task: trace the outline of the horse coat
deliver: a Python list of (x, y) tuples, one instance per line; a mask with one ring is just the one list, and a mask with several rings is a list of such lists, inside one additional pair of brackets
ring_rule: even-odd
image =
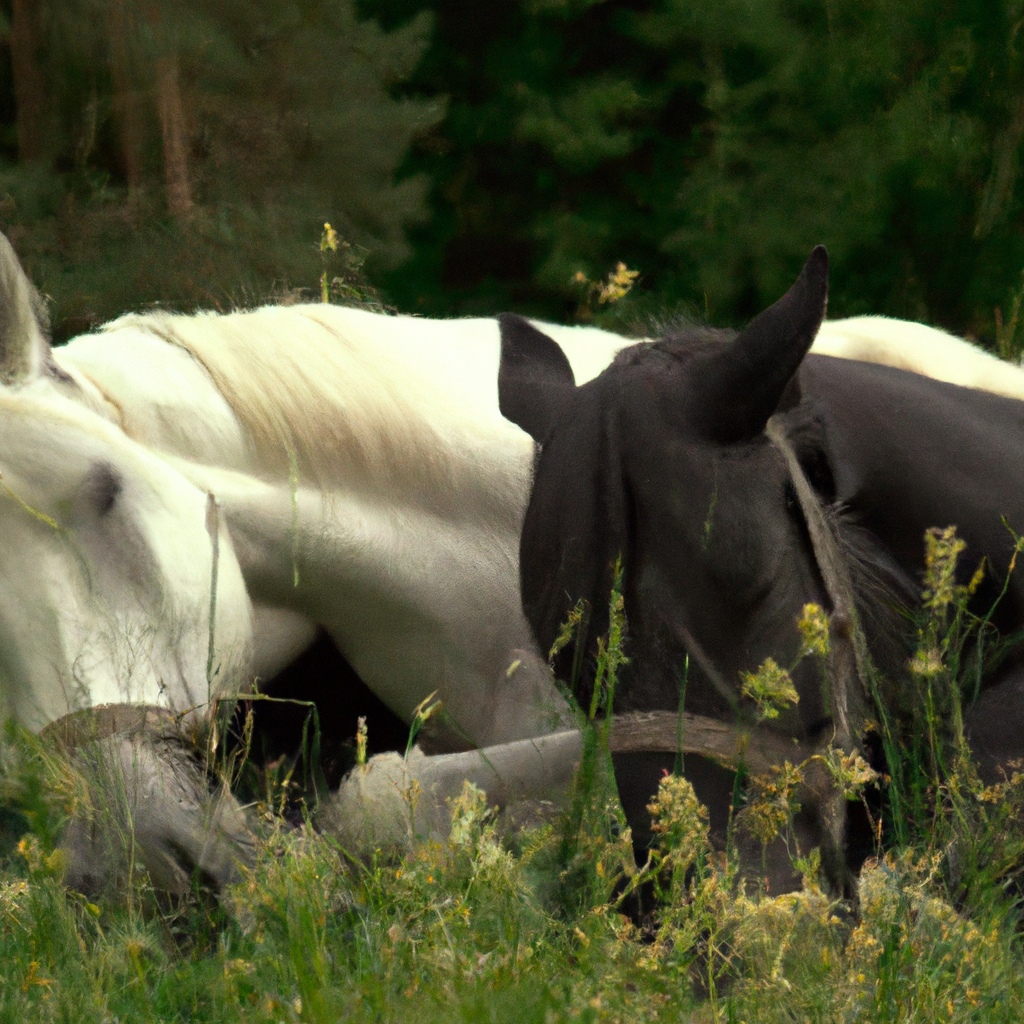
[[(578, 387), (556, 346), (519, 318), (505, 318), (499, 388), (502, 411), (529, 430), (540, 446), (521, 544), (521, 583), (524, 607), (541, 647), (549, 646), (579, 598), (592, 607), (591, 639), (606, 631), (612, 565), (620, 554), (625, 568), (623, 591), (630, 663), (622, 670), (615, 697), (618, 710), (677, 710), (683, 665), (689, 658), (686, 710), (721, 720), (743, 708), (739, 673), (755, 671), (770, 656), (783, 665), (793, 662), (801, 640), (794, 624), (808, 601), (833, 609), (781, 442), (792, 449), (823, 503), (832, 507), (860, 598), (860, 616), (881, 656), (904, 657), (873, 598), (912, 604), (923, 568), (923, 534), (928, 527), (956, 524), (974, 566), (984, 554), (989, 572), (976, 600), (979, 609), (993, 604), (1009, 569), (1015, 541), (1000, 520), (1024, 530), (1024, 477), (1019, 458), (1024, 403), (883, 366), (807, 354), (823, 320), (827, 292), (827, 256), (819, 246), (791, 291), (738, 335), (701, 329), (622, 351), (599, 377)], [(1024, 696), (1019, 656), (984, 681), (984, 690), (967, 715), (968, 733), (986, 774), (1024, 751)], [(812, 746), (838, 728), (814, 666), (804, 661), (792, 673), (801, 701), (772, 726), (781, 734)], [(1013, 575), (993, 619), (1007, 633), (1024, 621), (1024, 583)], [(728, 807), (728, 781), (703, 779), (709, 802)], [(657, 780), (648, 776), (634, 796), (642, 807)], [(572, 652), (567, 650), (556, 667), (567, 677)], [(619, 770), (620, 793), (633, 783)]]
[[(266, 681), (298, 655), (322, 626), (375, 692), (406, 720), (432, 691), (447, 702), (449, 724), (433, 733), (435, 750), (511, 742), (556, 728), (566, 718), (521, 611), (518, 588), (519, 531), (529, 491), (534, 443), (498, 410), (499, 327), (496, 320), (434, 321), (325, 306), (273, 307), (224, 315), (129, 315), (51, 352), (29, 284), (5, 239), (0, 246), (0, 418), (4, 418), (2, 562), (0, 692), (5, 711), (35, 730), (77, 710), (108, 704), (154, 706), (201, 721), (212, 698), (246, 691), (255, 676)], [(593, 329), (540, 326), (559, 341), (579, 382), (596, 376), (628, 341)], [(195, 823), (157, 834), (175, 815), (154, 813), (154, 856), (177, 881), (204, 856), (204, 810)], [(139, 800), (200, 802), (183, 761), (157, 786), (151, 768), (130, 783)], [(139, 753), (140, 729), (119, 730), (98, 738), (111, 762), (127, 767), (153, 761)], [(838, 346), (871, 341), (871, 322), (835, 336)], [(892, 335), (894, 321), (876, 321), (875, 332)], [(980, 357), (956, 342), (965, 365)], [(314, 680), (309, 699), (334, 680)], [(171, 849), (192, 851), (176, 865)]]
[[(0, 599), (0, 713), (35, 731), (97, 706), (157, 706), (177, 712), (174, 722), (162, 716), (159, 760), (151, 759), (155, 747), (132, 722), (116, 728), (111, 716), (78, 733), (76, 744), (87, 761), (104, 767), (102, 784), (93, 786), (93, 807), (83, 806), (71, 832), (81, 856), (73, 858), (68, 882), (80, 890), (101, 885), (109, 873), (143, 862), (164, 888), (186, 888), (193, 868), (222, 884), (235, 876), (235, 858), (245, 850), (245, 839), (226, 794), (211, 794), (189, 753), (187, 732), (201, 724), (211, 697), (245, 686), (250, 674), (252, 627), (250, 602), (227, 530), (209, 494), (94, 410), (94, 394), (57, 366), (45, 338), (41, 308), (6, 239), (0, 237)], [(137, 846), (127, 833), (126, 815), (139, 823)]]

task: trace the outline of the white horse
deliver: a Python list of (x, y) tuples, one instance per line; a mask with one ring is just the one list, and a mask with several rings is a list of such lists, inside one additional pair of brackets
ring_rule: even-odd
[[(449, 726), (433, 732), (434, 749), (462, 749), (537, 736), (564, 720), (564, 706), (533, 643), (520, 607), (517, 570), (519, 530), (528, 494), (533, 442), (499, 413), (497, 400), (498, 330), (495, 320), (432, 321), (323, 305), (261, 308), (227, 315), (132, 314), (54, 351), (55, 361), (95, 396), (95, 408), (218, 500), (257, 611), (255, 673), (268, 680), (311, 641), (318, 625), (324, 628), (367, 685), (407, 722), (420, 702), (433, 693), (446, 704)], [(558, 333), (581, 379), (598, 374), (625, 339), (581, 327)]]
[[(431, 692), (446, 702), (450, 723), (431, 737), (437, 750), (508, 743), (563, 728), (569, 721), (523, 618), (518, 591), (518, 536), (529, 487), (534, 444), (498, 411), (499, 331), (494, 319), (436, 321), (320, 305), (272, 307), (223, 315), (132, 314), (50, 352), (37, 325), (28, 283), (5, 239), (0, 248), (0, 373), (6, 444), (0, 454), (6, 531), (1, 535), (0, 696), (9, 712), (36, 729), (75, 709), (110, 702), (151, 704), (181, 713), (276, 674), (324, 628), (369, 686), (406, 720)], [(930, 336), (957, 351), (966, 369), (988, 358), (938, 331), (874, 317), (823, 327), (834, 345), (881, 338), (878, 360), (906, 366), (906, 338)], [(629, 340), (592, 329), (540, 326), (562, 344), (579, 382), (593, 378)], [(1020, 370), (1000, 364), (1006, 380), (1024, 380)]]
[[(5, 238), (0, 236), (0, 651), (0, 714), (35, 730), (100, 705), (149, 705), (175, 712), (186, 725), (219, 693), (236, 691), (251, 675), (252, 624), (249, 600), (227, 528), (209, 495), (169, 464), (95, 411), (95, 389), (83, 389), (54, 361), (43, 332), (36, 297)], [(168, 887), (180, 887), (192, 866), (224, 880), (231, 867), (223, 855), (235, 842), (230, 806), (198, 796), (188, 810), (171, 813), (181, 792), (199, 793), (197, 779), (180, 742), (166, 734), (160, 770), (139, 769), (151, 750), (137, 734), (114, 737), (109, 714), (96, 729), (79, 730), (79, 738), (99, 747), (109, 772), (115, 772), (142, 825), (141, 858)], [(111, 821), (101, 825), (85, 816), (76, 827), (110, 839)], [(83, 885), (99, 869), (71, 876)]]

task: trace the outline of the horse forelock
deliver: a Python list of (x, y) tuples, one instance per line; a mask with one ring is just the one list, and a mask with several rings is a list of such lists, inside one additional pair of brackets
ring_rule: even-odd
[[(270, 306), (230, 314), (200, 313), (192, 316), (164, 313), (125, 316), (105, 326), (106, 332), (126, 328), (150, 332), (190, 353), (206, 371), (249, 436), (260, 473), (275, 477), (297, 476), (328, 491), (334, 486), (391, 490), (399, 488), (422, 499), (491, 504), (496, 508), (521, 507), (529, 470), (529, 445), (516, 429), (496, 414), (488, 418), (457, 403), (438, 382), (421, 378), (388, 347), (389, 316), (374, 316), (374, 338), (363, 332), (355, 312), (331, 306)], [(493, 459), (494, 450), (510, 453), (503, 461)]]
[(734, 339), (736, 335), (734, 331), (703, 326), (692, 326), (656, 341), (641, 342), (622, 349), (615, 355), (612, 365), (620, 367), (648, 367), (665, 366), (688, 363), (705, 355), (720, 351), (722, 345)]

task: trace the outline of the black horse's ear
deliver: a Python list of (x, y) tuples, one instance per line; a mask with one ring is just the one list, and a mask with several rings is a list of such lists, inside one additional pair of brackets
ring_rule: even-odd
[(697, 409), (698, 422), (720, 441), (739, 441), (758, 435), (779, 407), (800, 364), (813, 342), (823, 321), (827, 305), (829, 260), (825, 247), (820, 245), (813, 250), (797, 280), (784, 296), (754, 319), (726, 348), (710, 357), (698, 370)]
[(520, 316), (504, 312), (498, 316), (501, 339), (501, 355), (498, 379), (499, 409), (505, 417), (525, 430), (538, 442), (543, 442), (549, 433), (559, 410), (572, 400), (575, 389), (575, 379), (569, 362), (559, 345)]

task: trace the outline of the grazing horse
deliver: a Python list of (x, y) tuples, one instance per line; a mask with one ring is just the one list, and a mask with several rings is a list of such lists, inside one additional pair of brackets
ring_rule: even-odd
[[(498, 407), (499, 326), (496, 320), (431, 321), (328, 306), (273, 307), (224, 315), (131, 314), (53, 351), (46, 342), (42, 311), (6, 239), (0, 239), (0, 405), (7, 441), (0, 463), (5, 530), (1, 539), (0, 696), (5, 711), (35, 730), (99, 705), (155, 707), (198, 721), (212, 698), (245, 691), (254, 677), (269, 681), (324, 629), (370, 687), (405, 721), (434, 690), (447, 702), (448, 721), (430, 737), (436, 750), (513, 742), (555, 729), (566, 717), (522, 613), (518, 588), (518, 547), (533, 458), (531, 438), (501, 417)], [(164, 738), (141, 749), (151, 718), (114, 711), (100, 715), (103, 756), (134, 778), (135, 822), (148, 821), (153, 874), (179, 888), (190, 864), (219, 884), (231, 876), (230, 850), (239, 830), (222, 802), (223, 842), (210, 840), (201, 786)], [(540, 326), (560, 344), (579, 382), (596, 377), (628, 341), (597, 329)], [(109, 852), (84, 825), (73, 828), (73, 885), (102, 876)], [(316, 699), (337, 681), (318, 678), (300, 696)], [(563, 776), (537, 761), (534, 766), (545, 781)], [(558, 748), (573, 758), (576, 747), (570, 739)], [(871, 322), (856, 337), (872, 338)], [(447, 780), (446, 766), (430, 769)]]
[[(520, 547), (523, 606), (541, 648), (549, 648), (578, 599), (592, 607), (591, 639), (606, 632), (613, 565), (621, 555), (629, 663), (622, 670), (614, 697), (617, 711), (677, 710), (684, 663), (689, 665), (684, 697), (688, 712), (728, 720), (750, 703), (740, 694), (740, 672), (754, 672), (770, 657), (785, 665), (795, 660), (800, 640), (795, 624), (805, 603), (814, 602), (833, 612), (835, 636), (848, 631), (851, 614), (813, 535), (831, 531), (852, 589), (851, 596), (877, 659), (900, 665), (899, 616), (879, 611), (892, 604), (913, 604), (923, 569), (922, 536), (928, 527), (955, 523), (973, 564), (985, 555), (988, 572), (974, 602), (983, 610), (992, 606), (1008, 573), (1015, 541), (1000, 519), (1024, 531), (1024, 476), (1019, 459), (1024, 403), (893, 368), (807, 354), (822, 324), (827, 298), (827, 255), (818, 247), (791, 290), (737, 335), (703, 328), (623, 350), (599, 377), (578, 387), (559, 347), (519, 317), (503, 318), (499, 397), (502, 411), (531, 434), (540, 447)], [(967, 733), (987, 775), (1024, 750), (1024, 676), (1018, 655), (1004, 662), (967, 714)], [(805, 660), (792, 672), (800, 704), (765, 726), (810, 747), (841, 732), (840, 711), (848, 711), (854, 726), (867, 698), (855, 681), (844, 710), (823, 691), (816, 667)], [(641, 809), (656, 783), (656, 765), (617, 761), (620, 792), (634, 795), (631, 823), (642, 833)], [(1024, 625), (1024, 581), (1014, 574), (992, 620), (1006, 633)], [(698, 764), (695, 783), (721, 824), (732, 783)], [(567, 679), (573, 653), (565, 649), (555, 667)], [(580, 682), (585, 692), (593, 680), (592, 653)]]
[[(209, 494), (95, 411), (95, 390), (60, 368), (47, 343), (41, 306), (5, 238), (0, 236), (0, 595), (0, 710), (35, 731), (62, 720), (68, 727), (52, 735), (53, 743), (77, 734), (79, 744), (102, 752), (108, 775), (117, 774), (137, 813), (139, 851), (155, 878), (169, 888), (182, 888), (194, 867), (220, 883), (231, 878), (238, 823), (228, 797), (211, 802), (178, 734), (219, 692), (235, 692), (249, 678), (252, 635), (250, 603), (227, 529)], [(69, 880), (79, 889), (102, 881), (111, 865), (84, 862), (92, 855), (118, 857), (110, 841), (113, 824), (85, 816), (73, 823), (74, 845), (86, 853), (72, 865)], [(156, 764), (136, 718), (115, 729), (115, 715), (103, 714), (86, 729), (75, 713), (110, 705), (155, 706), (176, 714), (177, 723), (165, 715), (156, 726), (164, 756)]]
[[(234, 855), (244, 852), (243, 822), (227, 795), (208, 795), (182, 726), (201, 728), (212, 699), (248, 692), (254, 678), (271, 679), (324, 628), (373, 689), (406, 721), (432, 691), (446, 701), (449, 715), (432, 740), (442, 750), (521, 739), (551, 730), (566, 710), (533, 646), (518, 598), (517, 547), (533, 445), (497, 409), (498, 328), (493, 320), (445, 324), (320, 306), (266, 309), (224, 316), (129, 316), (55, 350), (47, 342), (44, 310), (6, 239), (0, 236), (0, 408), (6, 442), (0, 460), (0, 575), (0, 705), (4, 714), (78, 752), (79, 760), (128, 798), (116, 808), (72, 822), (66, 840), (71, 886), (97, 889), (126, 865), (114, 839), (134, 821), (141, 855), (158, 885), (183, 889), (196, 869), (218, 888), (235, 876)], [(598, 373), (624, 340), (585, 327), (560, 334), (582, 377)]]
[[(564, 716), (563, 704), (534, 645), (519, 603), (517, 565), (519, 531), (527, 494), (533, 443), (497, 410), (498, 329), (495, 321), (428, 321), (319, 304), (189, 316), (160, 313), (124, 317), (54, 352), (62, 368), (90, 383), (123, 432), (160, 455), (197, 486), (216, 495), (255, 607), (255, 673), (269, 681), (324, 628), (361, 679), (403, 720), (410, 721), (418, 704), (433, 693), (446, 704), (447, 722), (433, 721), (432, 747), (442, 751), (523, 739), (550, 731)], [(560, 338), (582, 377), (595, 376), (625, 340), (586, 328), (564, 330)]]

